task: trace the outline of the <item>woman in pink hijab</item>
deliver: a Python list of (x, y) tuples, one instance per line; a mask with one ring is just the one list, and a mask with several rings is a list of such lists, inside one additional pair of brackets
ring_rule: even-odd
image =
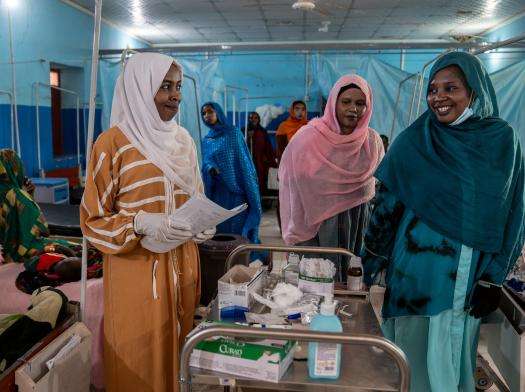
[[(279, 194), (283, 238), (286, 244), (346, 248), (356, 254), (360, 253), (364, 235), (370, 214), (370, 202), (375, 194), (375, 180), (373, 175), (384, 154), (384, 148), (379, 134), (369, 127), (373, 106), (372, 93), (367, 81), (356, 75), (345, 75), (339, 79), (331, 90), (323, 117), (312, 120), (300, 129), (283, 154), (279, 170), (280, 189)], [(340, 281), (346, 280), (346, 266), (338, 260), (336, 264)]]

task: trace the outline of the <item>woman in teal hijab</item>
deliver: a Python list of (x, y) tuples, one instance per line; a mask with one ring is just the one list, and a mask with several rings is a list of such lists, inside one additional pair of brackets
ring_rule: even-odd
[(480, 318), (497, 309), (501, 293), (501, 286), (521, 251), (524, 241), (524, 179), (522, 151), (516, 134), (509, 124), (500, 118), (492, 82), (482, 64), (475, 56), (462, 52), (453, 52), (437, 60), (430, 73), (427, 95), (428, 110), (396, 138), (375, 174), (382, 184), (365, 240), (366, 248), (363, 255), (365, 282), (369, 285), (377, 283), (382, 271), (386, 271), (386, 288), (383, 310), (385, 336), (405, 350), (412, 369), (412, 391), (475, 391), (474, 378)]

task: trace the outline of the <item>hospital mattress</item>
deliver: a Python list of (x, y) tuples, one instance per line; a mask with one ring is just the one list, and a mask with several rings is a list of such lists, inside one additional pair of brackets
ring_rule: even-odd
[[(92, 367), (91, 382), (95, 387), (100, 388), (104, 387), (103, 380), (103, 285), (102, 277), (98, 279), (91, 279), (87, 281), (86, 304), (86, 319), (83, 321), (92, 333)], [(0, 314), (24, 313), (30, 301), (30, 295), (24, 293), (16, 288), (15, 281), (18, 274), (24, 270), (23, 264), (15, 263), (0, 264)], [(67, 296), (70, 301), (79, 301), (80, 295), (80, 282), (72, 282), (57, 287)]]
[(80, 213), (78, 205), (60, 204), (56, 204), (38, 203), (48, 224), (51, 235), (74, 237), (82, 237), (82, 233), (80, 227)]

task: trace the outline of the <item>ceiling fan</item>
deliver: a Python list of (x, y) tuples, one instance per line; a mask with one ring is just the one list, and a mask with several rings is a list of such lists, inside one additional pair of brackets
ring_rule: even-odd
[[(325, 7), (321, 6), (321, 0), (296, 0), (292, 5), (293, 9), (306, 12), (314, 12), (326, 17), (333, 16), (333, 13), (327, 10)], [(346, 6), (342, 6), (333, 0), (331, 1), (323, 1), (324, 5), (331, 9), (347, 10), (351, 3)]]
[[(321, 6), (321, 0), (295, 0), (290, 6), (295, 10), (305, 12), (310, 12), (317, 13), (323, 16), (328, 17), (333, 16), (333, 13), (329, 12), (325, 7)], [(277, 6), (282, 6), (282, 2), (278, 3), (274, 2), (257, 1), (256, 3), (248, 4), (244, 4), (243, 7), (254, 7)], [(323, 3), (331, 9), (348, 10), (348, 6), (344, 6), (337, 4), (336, 0), (324, 0)]]

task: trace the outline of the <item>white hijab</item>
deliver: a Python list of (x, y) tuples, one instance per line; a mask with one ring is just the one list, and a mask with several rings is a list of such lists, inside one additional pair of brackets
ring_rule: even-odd
[(182, 78), (182, 69), (174, 59), (168, 56), (156, 53), (139, 53), (132, 56), (127, 62), (117, 81), (114, 94), (110, 122), (111, 127), (117, 126), (126, 136), (133, 146), (153, 164), (159, 168), (170, 182), (175, 184), (191, 195), (197, 192), (202, 192), (202, 182), (198, 165), (195, 143), (187, 131), (173, 121), (162, 121), (154, 102), (154, 97), (161, 85), (164, 78), (173, 63), (180, 69)]

